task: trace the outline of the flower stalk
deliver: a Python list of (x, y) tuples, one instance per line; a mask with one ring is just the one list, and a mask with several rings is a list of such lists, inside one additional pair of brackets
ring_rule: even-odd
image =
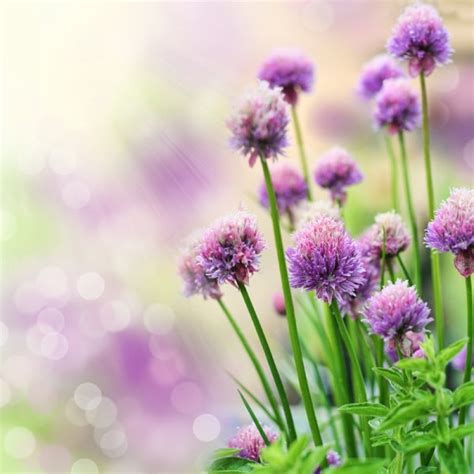
[(393, 145), (391, 138), (388, 134), (385, 134), (384, 139), (388, 157), (389, 157), (391, 174), (391, 201), (392, 207), (395, 211), (399, 212), (399, 208), (398, 185), (398, 175), (397, 164), (394, 150)]
[(307, 196), (309, 201), (312, 201), (311, 180), (309, 174), (309, 170), (302, 135), (301, 128), (298, 116), (296, 109), (296, 105), (291, 105), (291, 113), (295, 131), (295, 135), (299, 153), (304, 179), (306, 183), (307, 187)]

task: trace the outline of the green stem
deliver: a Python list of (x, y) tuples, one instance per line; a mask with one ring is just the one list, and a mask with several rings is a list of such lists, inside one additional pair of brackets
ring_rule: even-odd
[(408, 166), (404, 136), (403, 132), (401, 130), (398, 135), (400, 147), (402, 168), (403, 178), (409, 216), (412, 235), (412, 242), (415, 258), (415, 283), (419, 293), (421, 290), (421, 259), (416, 218), (412, 197)]
[[(357, 402), (362, 403), (367, 401), (366, 391), (361, 368), (352, 342), (339, 310), (337, 303), (334, 299), (331, 304), (332, 312), (337, 324), (339, 331), (347, 350), (351, 364), (356, 398)], [(360, 417), (360, 421), (362, 429), (362, 435), (366, 457), (371, 457), (372, 451), (370, 440), (370, 428), (368, 422), (367, 417)]]
[(278, 408), (278, 404), (269, 383), (264, 371), (255, 353), (252, 349), (241, 329), (236, 321), (231, 314), (229, 310), (222, 300), (223, 299), (218, 299), (217, 301), (222, 310), (236, 334), (250, 359), (256, 371), (268, 400), (271, 406), (276, 419), (280, 427), (284, 427), (284, 425), (280, 412)]
[(301, 347), (300, 345), (293, 301), (289, 281), (279, 221), (279, 217), (274, 190), (267, 162), (263, 157), (261, 160), (266, 186), (270, 204), (271, 214), (275, 243), (279, 266), (282, 288), (284, 296), (289, 334), (297, 374), (302, 397), (309, 425), (315, 445), (319, 446), (323, 444), (321, 435), (310, 393), (309, 386), (304, 366)]
[(270, 442), (260, 422), (256, 416), (253, 410), (248, 402), (245, 398), (243, 394), (238, 390), (239, 395), (245, 407), (261, 436), (266, 446), (270, 446)]
[(287, 396), (279, 373), (272, 354), (271, 350), (260, 322), (254, 307), (244, 283), (239, 282), (238, 286), (253, 323), (272, 375), (281, 401), (287, 424), (290, 443), (296, 439), (296, 432), (292, 415)]
[[(341, 406), (345, 404), (349, 403), (350, 399), (348, 389), (348, 383), (346, 375), (344, 358), (343, 354), (341, 341), (337, 332), (335, 323), (328, 304), (324, 303), (324, 310), (326, 314), (327, 330), (328, 337), (332, 350), (328, 355), (331, 361), (331, 365), (332, 385), (337, 406)], [(354, 425), (352, 416), (346, 413), (342, 413), (341, 416), (344, 438), (348, 457), (353, 458), (357, 458), (357, 450), (354, 433)]]
[[(422, 100), (422, 113), (424, 160), (428, 201), (429, 220), (433, 220), (435, 208), (434, 191), (431, 165), (430, 146), (430, 138), (429, 121), (428, 102), (425, 76), (422, 71), (420, 74), (420, 84)], [(432, 250), (430, 254), (434, 309), (435, 323), (438, 346), (438, 350), (442, 350), (444, 343), (444, 326), (442, 304), (441, 275), (439, 255)]]
[[(377, 377), (379, 388), (379, 400), (382, 405), (388, 406), (389, 397), (388, 396), (388, 386), (387, 381), (382, 375), (377, 375)], [(378, 336), (374, 334), (373, 339), (375, 345), (376, 355), (376, 361), (377, 367), (383, 368), (384, 364), (384, 341)]]
[[(463, 382), (465, 383), (470, 381), (472, 369), (473, 336), (474, 326), (472, 284), (472, 280), (471, 276), (465, 277), (467, 305), (467, 332), (468, 340), (466, 348), (466, 358)], [(459, 425), (464, 424), (467, 414), (468, 406), (464, 406), (461, 410), (459, 418)]]
[(307, 187), (307, 196), (309, 201), (312, 201), (311, 184), (308, 167), (302, 136), (301, 129), (298, 117), (296, 110), (296, 104), (291, 107), (292, 118), (294, 124), (296, 140), (298, 148), (304, 179), (306, 183)]
[(372, 349), (369, 344), (366, 338), (366, 332), (362, 322), (359, 317), (355, 322), (358, 333), (358, 338), (359, 338), (363, 354), (363, 357), (365, 361), (365, 365), (368, 378), (371, 386), (371, 390), (373, 391), (374, 383), (374, 375), (373, 368), (376, 367), (376, 362), (373, 355)]
[(398, 175), (396, 159), (391, 138), (388, 134), (385, 134), (384, 138), (388, 156), (390, 161), (391, 177), (391, 192), (392, 206), (394, 210), (398, 212), (399, 207), (398, 204), (399, 200), (398, 195)]
[(413, 284), (410, 276), (406, 268), (400, 255), (401, 254), (397, 254), (397, 260), (404, 275), (410, 286), (414, 285)]
[(390, 259), (388, 260), (387, 261), (387, 267), (391, 282), (395, 282), (396, 279), (393, 267), (393, 263), (391, 259)]

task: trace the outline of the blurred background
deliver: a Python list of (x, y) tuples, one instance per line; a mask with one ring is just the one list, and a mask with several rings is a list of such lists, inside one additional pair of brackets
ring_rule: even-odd
[[(358, 99), (354, 91), (361, 65), (383, 49), (393, 24), (405, 5), (402, 0), (265, 3), (11, 2), (3, 8), (2, 140), (1, 209), (2, 271), (0, 471), (6, 473), (148, 473), (201, 471), (209, 454), (247, 419), (227, 370), (259, 392), (251, 367), (215, 302), (183, 298), (175, 263), (183, 239), (194, 230), (243, 204), (255, 214), (269, 243), (259, 272), (249, 288), (275, 351), (284, 357), (288, 347), (285, 320), (272, 312), (271, 297), (279, 287), (269, 219), (256, 203), (255, 192), (261, 180), (260, 168), (249, 169), (246, 160), (228, 149), (225, 121), (236, 98), (253, 82), (261, 61), (276, 47), (297, 47), (315, 61), (317, 72), (315, 92), (300, 98), (299, 111), (311, 165), (333, 143), (347, 147), (363, 168), (365, 181), (351, 190), (346, 214), (350, 232), (359, 233), (379, 211), (390, 209), (388, 162), (380, 135), (373, 132), (369, 106)], [(436, 71), (428, 81), (432, 123), (436, 201), (446, 198), (450, 187), (474, 184), (474, 5), (468, 1), (436, 2), (450, 32), (455, 53), (453, 64)], [(460, 337), (464, 330), (464, 290), (448, 256), (442, 256), (447, 341)], [(426, 203), (420, 132), (408, 136), (411, 171), (420, 225), (426, 224)], [(236, 290), (225, 288), (225, 299), (253, 341), (253, 332)], [(295, 147), (289, 147), (286, 160), (298, 163)], [(430, 301), (429, 283), (424, 296)], [(425, 274), (430, 273), (425, 254)]]

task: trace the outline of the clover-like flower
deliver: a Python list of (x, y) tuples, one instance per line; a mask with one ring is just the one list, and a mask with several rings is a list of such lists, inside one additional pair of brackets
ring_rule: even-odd
[(425, 235), (425, 242), (428, 247), (443, 252), (452, 252), (455, 256), (454, 266), (462, 276), (467, 277), (474, 273), (474, 189), (461, 188), (453, 189), (447, 200), (442, 203), (435, 213), (434, 219), (428, 224)]
[(448, 33), (437, 11), (430, 5), (418, 3), (407, 7), (398, 20), (393, 30), (392, 35), (387, 44), (387, 50), (395, 57), (409, 61), (409, 73), (413, 78), (422, 72), (426, 75), (431, 74), (437, 65), (444, 65), (450, 61), (453, 51), (451, 47)]
[(284, 148), (288, 145), (287, 128), (289, 121), (288, 105), (284, 99), (281, 88), (276, 87), (272, 89), (267, 81), (260, 81), (256, 88), (249, 91), (243, 98), (227, 122), (228, 127), (232, 134), (230, 141), (231, 147), (242, 152), (244, 156), (248, 157), (250, 166), (253, 166), (259, 156), (265, 159), (276, 158), (283, 153)]
[(421, 120), (421, 108), (419, 98), (417, 94), (413, 89), (410, 83), (407, 79), (400, 78), (396, 79), (388, 79), (384, 82), (381, 90), (376, 96), (375, 102), (374, 121), (376, 128), (380, 128), (387, 127), (388, 133), (395, 134), (402, 131), (411, 131), (420, 126)]
[(292, 287), (305, 289), (309, 291), (314, 290), (319, 298), (329, 303), (335, 298), (341, 305), (348, 296), (354, 296), (356, 291), (364, 283), (364, 272), (358, 247), (356, 243), (347, 233), (341, 221), (325, 215), (320, 215), (300, 228), (294, 235), (295, 247), (288, 249), (286, 254), (289, 265), (290, 282)]
[[(229, 440), (228, 447), (231, 448), (240, 449), (238, 456), (247, 459), (257, 462), (259, 461), (261, 452), (265, 447), (265, 443), (255, 424), (251, 424), (238, 429), (237, 433)], [(262, 427), (268, 439), (272, 444), (279, 436), (270, 427), (263, 425)]]
[(313, 86), (314, 80), (314, 68), (313, 63), (298, 50), (288, 49), (281, 49), (274, 52), (263, 64), (258, 74), (259, 79), (267, 81), (271, 87), (281, 87), (286, 101), (290, 104), (294, 105), (297, 101), (299, 91), (310, 92)]
[(247, 284), (250, 276), (259, 269), (260, 261), (260, 255), (266, 245), (257, 227), (256, 217), (240, 209), (235, 213), (219, 219), (204, 233), (200, 247), (200, 253), (197, 260), (204, 270), (207, 277), (216, 280), (220, 284), (228, 282), (236, 286), (240, 283)]

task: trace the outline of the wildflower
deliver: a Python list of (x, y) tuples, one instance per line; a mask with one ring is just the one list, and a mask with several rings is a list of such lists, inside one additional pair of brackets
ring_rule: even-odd
[(249, 157), (249, 163), (252, 167), (260, 155), (263, 159), (276, 158), (283, 153), (283, 149), (288, 145), (287, 128), (289, 121), (288, 106), (284, 99), (280, 88), (271, 88), (267, 82), (261, 80), (256, 87), (247, 93), (226, 124), (232, 133), (230, 144), (233, 148), (242, 152), (244, 156)]
[(387, 127), (389, 133), (394, 134), (403, 131), (411, 131), (420, 125), (421, 117), (421, 111), (419, 98), (407, 79), (400, 78), (384, 80), (382, 88), (376, 97), (374, 116), (375, 126), (379, 128)]
[(217, 280), (206, 275), (202, 266), (198, 261), (198, 257), (200, 252), (201, 237), (195, 234), (189, 241), (182, 253), (178, 263), (178, 272), (183, 281), (183, 294), (187, 297), (197, 294), (201, 294), (205, 299), (209, 298), (219, 299), (222, 295)]
[(392, 32), (392, 35), (387, 44), (388, 51), (395, 57), (409, 61), (409, 73), (413, 78), (423, 72), (426, 76), (432, 73), (436, 65), (443, 65), (449, 62), (453, 51), (451, 47), (448, 33), (437, 11), (431, 6), (423, 4), (416, 4), (406, 8), (400, 17)]
[[(341, 460), (340, 456), (336, 451), (330, 450), (326, 456), (326, 460), (329, 466), (338, 466), (341, 464)], [(314, 474), (320, 474), (321, 472), (321, 467), (318, 466), (314, 472)]]
[(424, 340), (425, 333), (423, 332), (416, 333), (409, 330), (405, 335), (403, 335), (401, 340), (397, 341), (393, 339), (386, 341), (385, 350), (387, 354), (394, 363), (399, 360), (398, 349), (404, 357), (424, 358), (424, 352), (420, 345)]
[(346, 296), (354, 296), (356, 291), (364, 281), (364, 272), (357, 244), (347, 233), (341, 221), (325, 215), (319, 215), (303, 226), (294, 234), (295, 248), (289, 248), (286, 253), (289, 266), (290, 282), (293, 288), (303, 288), (309, 291), (315, 290), (317, 297), (329, 303), (335, 298), (342, 305)]
[(274, 52), (263, 64), (258, 75), (259, 79), (267, 81), (271, 87), (281, 87), (286, 101), (293, 106), (297, 101), (299, 91), (310, 92), (313, 86), (314, 80), (314, 68), (313, 63), (297, 50), (287, 49), (282, 49)]
[(370, 99), (376, 95), (381, 89), (385, 80), (403, 77), (404, 73), (401, 68), (392, 58), (387, 55), (378, 55), (364, 65), (359, 80), (357, 87), (358, 94), (365, 99)]
[(396, 257), (399, 253), (407, 249), (411, 240), (408, 230), (402, 220), (401, 216), (394, 211), (378, 214), (375, 218), (375, 223), (369, 229), (364, 238), (366, 244), (370, 247), (370, 251), (377, 260), (385, 254), (386, 258)]
[[(296, 169), (286, 163), (282, 163), (271, 169), (271, 176), (277, 202), (278, 209), (280, 214), (288, 213), (290, 217), (290, 221), (293, 221), (293, 212), (297, 204), (306, 199), (308, 189), (304, 179)], [(267, 189), (264, 181), (259, 188), (259, 201), (265, 208), (269, 208), (269, 201)]]
[(427, 324), (431, 321), (429, 308), (425, 302), (418, 298), (415, 287), (409, 287), (406, 281), (397, 280), (395, 283), (390, 282), (380, 291), (375, 294), (368, 300), (364, 311), (365, 321), (369, 326), (372, 333), (377, 334), (387, 340), (395, 340), (398, 344), (402, 341), (404, 336), (410, 331), (417, 333), (422, 332)]
[[(255, 425), (255, 423), (247, 426), (240, 428), (235, 435), (229, 440), (228, 445), (229, 448), (241, 449), (237, 456), (258, 462), (259, 461), (261, 452), (265, 446), (265, 443), (263, 439)], [(267, 426), (263, 425), (262, 427), (268, 439), (272, 444), (279, 436)]]
[(259, 263), (260, 255), (265, 246), (264, 240), (257, 228), (256, 217), (242, 210), (224, 217), (216, 221), (203, 235), (198, 262), (202, 267), (207, 277), (216, 280), (220, 284), (227, 282), (236, 286), (240, 283), (247, 284), (251, 275), (259, 269)]
[[(452, 363), (453, 367), (457, 370), (463, 372), (465, 371), (466, 359), (467, 346), (466, 346), (453, 358)], [(472, 367), (474, 367), (474, 354), (473, 352), (472, 359)]]
[(273, 306), (276, 313), (281, 316), (285, 316), (286, 314), (286, 309), (284, 297), (280, 290), (274, 293), (272, 301), (273, 301)]
[(341, 216), (339, 207), (329, 200), (317, 200), (315, 201), (303, 201), (299, 207), (297, 211), (297, 226), (300, 227), (306, 223), (309, 222), (319, 215), (326, 215), (332, 217), (339, 220)]
[(343, 204), (347, 196), (346, 187), (362, 182), (363, 176), (356, 162), (345, 149), (338, 147), (333, 147), (322, 156), (315, 170), (314, 175), (315, 180), (318, 185), (329, 190), (332, 199), (339, 204)]
[(474, 189), (461, 188), (453, 189), (447, 200), (443, 202), (437, 210), (434, 218), (427, 226), (425, 237), (425, 242), (428, 247), (443, 252), (452, 252), (455, 256), (454, 266), (462, 276), (467, 277), (474, 273)]

